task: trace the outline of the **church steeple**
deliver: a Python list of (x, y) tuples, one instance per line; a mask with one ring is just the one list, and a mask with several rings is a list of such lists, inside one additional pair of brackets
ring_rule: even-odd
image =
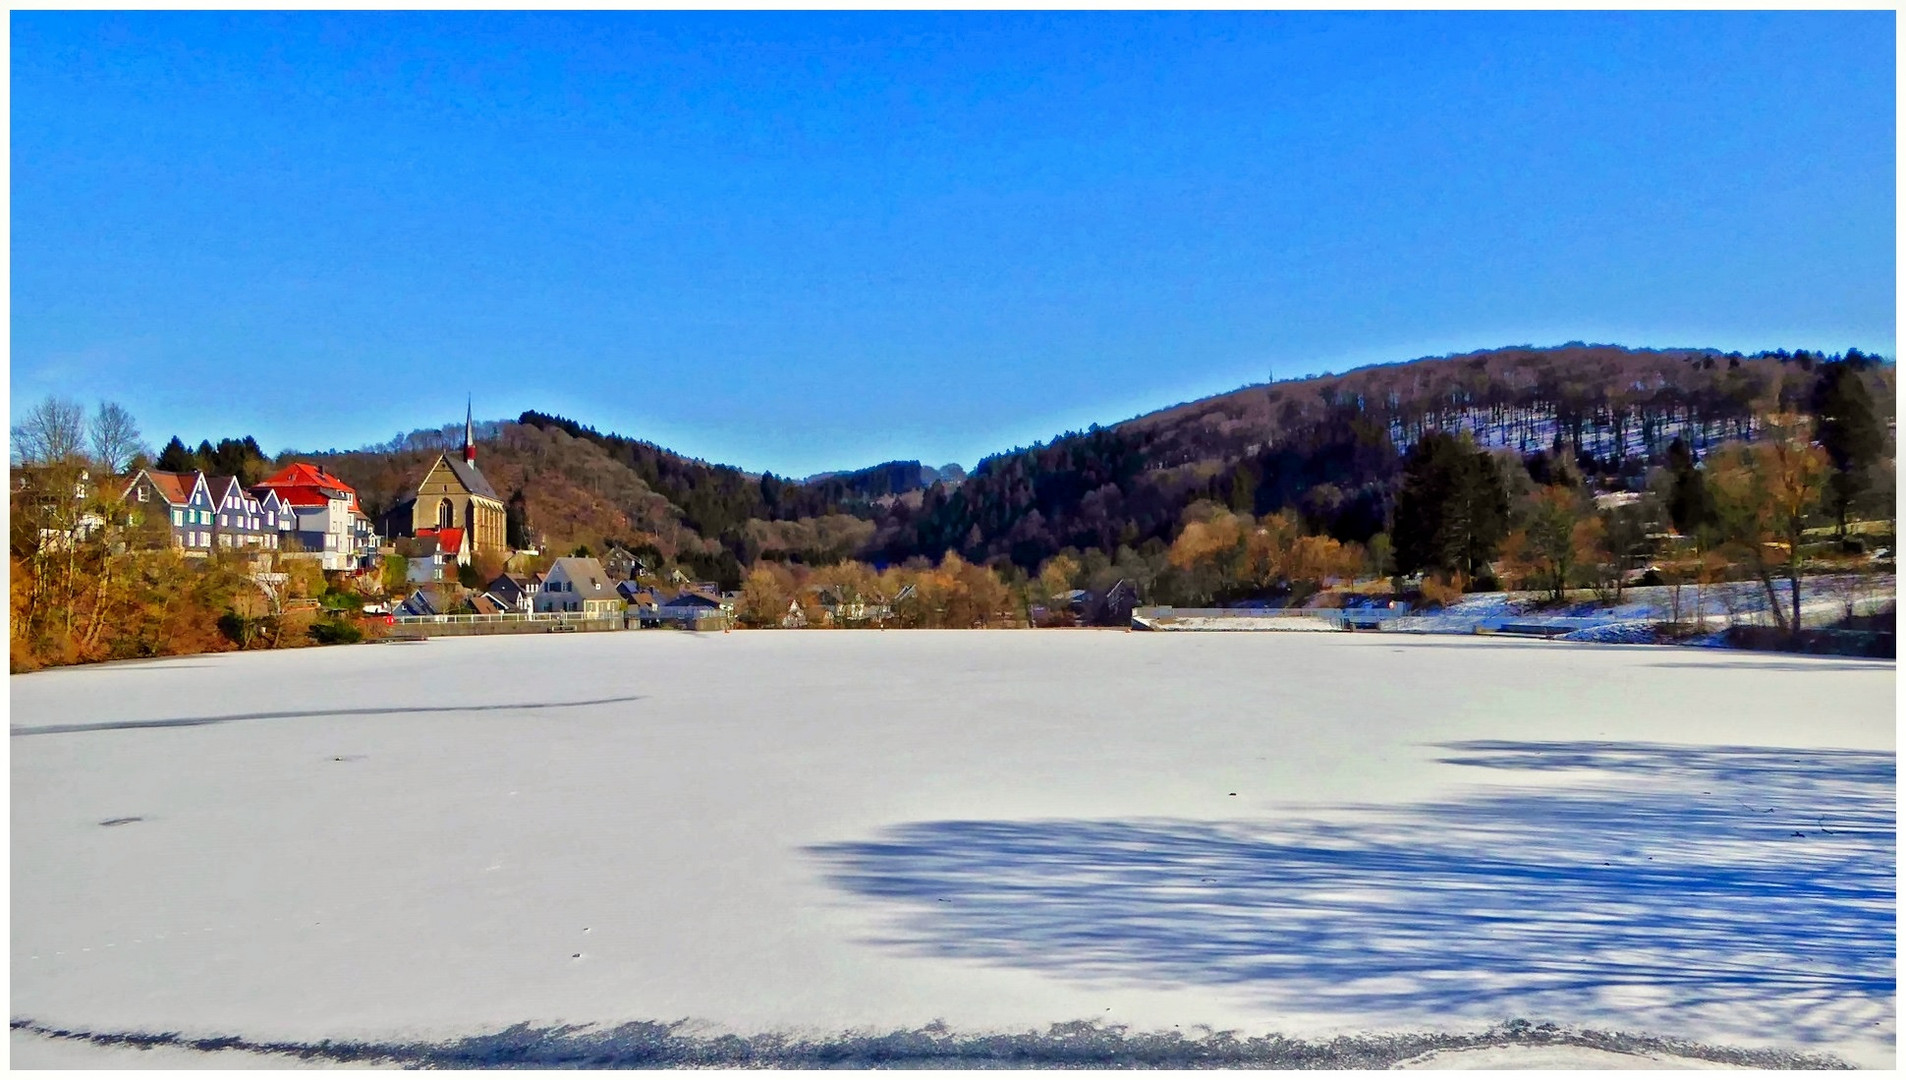
[(463, 456), (465, 461), (473, 465), (476, 459), (476, 451), (473, 428), (473, 415), (470, 401), (467, 397), (466, 406), (466, 426)]

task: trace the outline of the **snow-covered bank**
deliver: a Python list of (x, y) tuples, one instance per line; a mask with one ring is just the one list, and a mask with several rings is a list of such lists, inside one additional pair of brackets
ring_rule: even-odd
[[(1656, 639), (1656, 626), (1678, 620), (1710, 631), (1688, 643), (1720, 647), (1726, 626), (1774, 626), (1764, 589), (1758, 582), (1733, 582), (1704, 586), (1649, 586), (1626, 589), (1620, 603), (1602, 603), (1584, 598), (1562, 604), (1547, 604), (1539, 593), (1470, 593), (1439, 609), (1403, 614), (1387, 610), (1287, 609), (1175, 610), (1167, 608), (1140, 609), (1136, 623), (1146, 629), (1173, 631), (1339, 631), (1348, 622), (1391, 632), (1441, 634), (1546, 633), (1562, 640), (1610, 644), (1652, 644)], [(1826, 626), (1850, 614), (1865, 615), (1892, 609), (1896, 601), (1895, 576), (1825, 575), (1802, 580), (1802, 626)]]
[(461, 1040), (531, 1025), (691, 1020), (691, 1034), (914, 1030), (938, 1018), (955, 1031), (1028, 1031), (1065, 1021), (1307, 1037), (1371, 1031), (1472, 1031), (1515, 1017), (1740, 1045), (1822, 1051), (1875, 1067), (1893, 1063), (1893, 664), (1432, 637), (910, 631), (539, 636), (217, 656), (13, 677), (13, 1017), (77, 1031), (235, 1036), (256, 1042)]

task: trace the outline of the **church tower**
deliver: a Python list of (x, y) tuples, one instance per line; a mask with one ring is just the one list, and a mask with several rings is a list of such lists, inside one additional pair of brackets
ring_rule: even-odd
[(464, 443), (459, 454), (446, 449), (428, 470), (412, 496), (391, 513), (408, 517), (409, 536), (437, 536), (447, 550), (455, 551), (458, 561), (466, 564), (480, 554), (507, 554), (505, 505), (477, 466), (472, 402), (467, 400)]

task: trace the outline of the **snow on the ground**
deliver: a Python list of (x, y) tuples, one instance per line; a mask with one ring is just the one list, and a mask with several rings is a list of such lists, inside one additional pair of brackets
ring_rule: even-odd
[(1144, 1031), (1237, 1030), (1241, 1035), (1474, 1029), (1514, 1017), (1742, 1046), (1791, 1047), (1887, 1068), (1894, 1060), (1894, 676), (1890, 662), (1407, 635), (845, 631), (522, 636), (185, 658), (12, 676), (12, 1017), (55, 1028), (286, 1041), (460, 1039), (528, 1025), (690, 1021), (684, 1031), (830, 1033), (921, 1028), (1021, 1032), (1082, 1019)]
[[(1759, 582), (1728, 582), (1699, 587), (1683, 584), (1677, 605), (1674, 586), (1646, 586), (1625, 589), (1620, 603), (1603, 603), (1579, 596), (1571, 602), (1551, 606), (1536, 593), (1486, 593), (1466, 595), (1442, 609), (1409, 615), (1394, 624), (1397, 629), (1434, 633), (1464, 633), (1499, 629), (1504, 623), (1551, 624), (1570, 631), (1569, 640), (1635, 643), (1652, 640), (1652, 626), (1679, 618), (1685, 622), (1703, 621), (1719, 630), (1731, 622), (1746, 625), (1773, 625), (1765, 589)], [(1896, 598), (1896, 577), (1888, 576), (1824, 575), (1802, 579), (1802, 621), (1808, 627), (1828, 624), (1844, 616), (1850, 599), (1856, 614), (1868, 614), (1894, 605)], [(1777, 590), (1782, 606), (1791, 602), (1784, 581)]]
[[(1690, 640), (1690, 644), (1721, 645), (1728, 625), (1774, 625), (1764, 586), (1757, 582), (1731, 582), (1705, 586), (1683, 585), (1677, 601), (1674, 586), (1648, 586), (1625, 589), (1619, 604), (1580, 596), (1560, 604), (1548, 602), (1542, 593), (1470, 593), (1443, 607), (1403, 615), (1381, 608), (1351, 613), (1360, 621), (1376, 622), (1389, 632), (1464, 634), (1499, 632), (1505, 627), (1542, 628), (1563, 640), (1611, 644), (1654, 644), (1657, 625), (1676, 621), (1713, 627), (1715, 632)], [(1340, 631), (1342, 612), (1326, 608), (1280, 609), (1192, 609), (1142, 608), (1138, 620), (1145, 628), (1170, 631)], [(1802, 579), (1802, 624), (1809, 627), (1829, 625), (1849, 614), (1867, 615), (1893, 608), (1896, 601), (1896, 577), (1889, 575), (1824, 575)], [(1778, 592), (1783, 611), (1790, 602), (1784, 582)]]

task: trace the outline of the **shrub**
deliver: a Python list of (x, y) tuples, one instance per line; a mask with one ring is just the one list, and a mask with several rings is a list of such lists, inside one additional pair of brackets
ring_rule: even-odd
[(327, 618), (314, 622), (309, 631), (310, 635), (317, 643), (325, 645), (357, 643), (363, 639), (363, 632), (352, 620)]
[(243, 614), (235, 611), (227, 611), (218, 617), (216, 624), (219, 630), (228, 640), (242, 649), (249, 648), (253, 642), (257, 640), (264, 628), (265, 621), (262, 617)]
[(1442, 607), (1459, 599), (1464, 591), (1461, 575), (1446, 578), (1441, 575), (1426, 575), (1422, 582), (1419, 591), (1423, 603), (1430, 607)]

